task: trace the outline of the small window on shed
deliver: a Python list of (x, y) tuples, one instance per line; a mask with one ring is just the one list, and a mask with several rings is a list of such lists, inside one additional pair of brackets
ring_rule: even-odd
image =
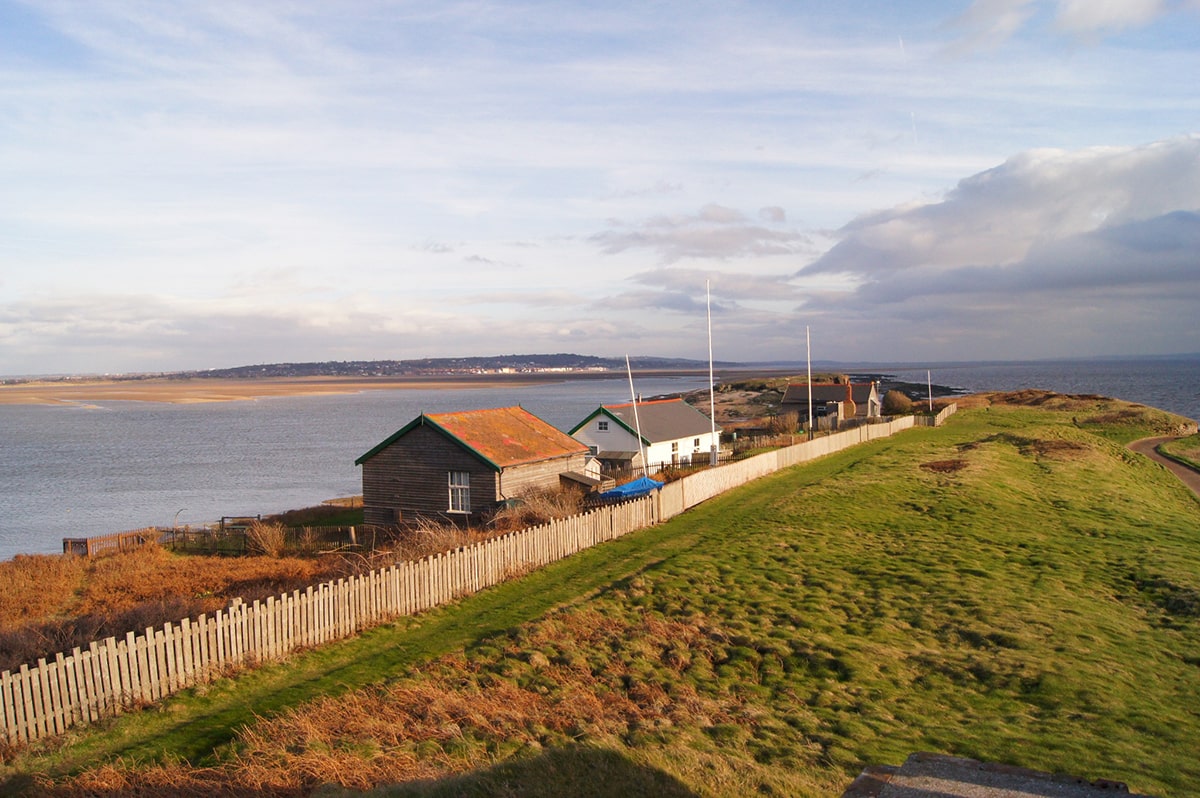
[(463, 471), (450, 471), (448, 475), (449, 495), (449, 512), (470, 512), (470, 473)]
[(608, 431), (608, 420), (599, 420), (597, 426), (597, 431)]

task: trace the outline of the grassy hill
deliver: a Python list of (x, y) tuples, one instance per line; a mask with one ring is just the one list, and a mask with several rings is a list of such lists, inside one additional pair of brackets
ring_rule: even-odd
[(866, 763), (901, 763), (909, 752), (927, 750), (1129, 783), (1131, 790), (1163, 796), (1190, 794), (1200, 775), (1200, 503), (1163, 469), (1123, 448), (1126, 441), (1172, 425), (1164, 414), (1101, 400), (1029, 395), (961, 411), (944, 428), (915, 430), (761, 479), (662, 525), (595, 549), (447, 608), (216, 686), (75, 737), (54, 750), (9, 754), (4, 789), (28, 788), (40, 794), (156, 794), (169, 788), (185, 793), (337, 795), (344, 786), (387, 795), (837, 795)]

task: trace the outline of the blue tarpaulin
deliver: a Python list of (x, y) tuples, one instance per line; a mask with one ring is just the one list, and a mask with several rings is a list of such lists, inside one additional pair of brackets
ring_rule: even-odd
[(662, 488), (664, 483), (645, 477), (635, 480), (599, 494), (600, 499), (623, 499), (640, 497)]

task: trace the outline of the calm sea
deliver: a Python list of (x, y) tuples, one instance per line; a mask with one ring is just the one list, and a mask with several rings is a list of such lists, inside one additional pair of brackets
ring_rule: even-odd
[[(519, 404), (562, 430), (569, 429), (600, 403), (627, 401), (630, 390), (626, 379), (576, 381), (527, 387), (385, 390), (340, 396), (272, 398), (237, 402), (182, 405), (139, 402), (101, 402), (68, 406), (0, 405), (0, 560), (21, 553), (59, 552), (62, 537), (84, 537), (143, 527), (210, 523), (224, 516), (274, 513), (361, 492), (361, 475), (353, 460), (422, 412), (440, 412)], [(869, 367), (907, 381), (924, 382), (929, 367), (934, 382), (968, 391), (1033, 387), (1068, 393), (1098, 393), (1160, 407), (1194, 419), (1200, 417), (1200, 358)], [(703, 377), (637, 379), (637, 392), (647, 396), (693, 390), (707, 385)]]
[(1099, 394), (1157, 407), (1192, 419), (1200, 419), (1200, 354), (1184, 357), (1083, 361), (1044, 361), (1000, 363), (960, 363), (908, 368), (880, 366), (879, 371), (894, 375), (899, 379), (920, 383), (925, 382), (928, 369), (933, 383), (955, 387), (964, 392), (1036, 388), (1071, 394)]
[[(544, 384), (529, 387), (379, 390), (347, 395), (274, 398), (197, 404), (109, 401), (66, 406), (0, 405), (0, 561), (21, 553), (60, 553), (62, 537), (86, 537), (145, 527), (211, 523), (225, 516), (265, 514), (318, 504), (325, 499), (361, 494), (361, 473), (354, 460), (421, 413), (520, 405), (560, 429), (568, 430), (600, 404), (629, 401), (629, 380), (616, 378)], [(637, 378), (636, 390), (644, 396), (690, 391), (708, 385), (704, 377)]]

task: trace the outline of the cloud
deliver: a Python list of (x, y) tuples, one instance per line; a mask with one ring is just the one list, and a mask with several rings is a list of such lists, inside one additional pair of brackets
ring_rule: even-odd
[(976, 0), (969, 8), (949, 23), (965, 32), (953, 48), (956, 52), (997, 47), (1012, 38), (1043, 10), (1057, 6), (1054, 23), (1059, 30), (1075, 37), (1094, 39), (1100, 33), (1116, 33), (1149, 25), (1177, 8), (1200, 9), (1200, 4), (1192, 0), (1185, 4), (1169, 4), (1163, 0), (1059, 0), (1055, 3), (1044, 0)]
[(566, 291), (545, 291), (543, 292), (494, 292), (466, 295), (451, 301), (460, 305), (512, 305), (540, 310), (550, 308), (560, 309), (581, 304), (586, 301), (580, 294)]
[(1022, 28), (1035, 11), (1034, 0), (975, 0), (967, 10), (950, 22), (951, 26), (961, 29), (965, 32), (964, 39), (957, 45), (964, 49), (994, 47), (1006, 41)]
[(681, 292), (703, 299), (707, 282), (715, 303), (729, 300), (758, 301), (779, 301), (799, 298), (799, 294), (795, 286), (791, 284), (792, 274), (757, 274), (739, 271), (725, 271), (673, 268), (661, 268), (632, 275), (629, 279), (639, 284)]
[(1145, 26), (1166, 12), (1166, 4), (1160, 0), (1060, 0), (1056, 22), (1059, 27), (1073, 34), (1091, 34), (1103, 31), (1118, 31)]
[(803, 274), (846, 273), (873, 280), (903, 275), (911, 269), (934, 273), (969, 265), (1001, 267), (1025, 261), (1033, 249), (1098, 230), (1200, 207), (1200, 137), (1188, 136), (1135, 148), (1095, 148), (1079, 151), (1037, 150), (1019, 154), (997, 167), (964, 179), (941, 202), (897, 207), (860, 217), (841, 228), (839, 244), (804, 270)]
[[(811, 250), (811, 241), (807, 235), (792, 229), (775, 229), (751, 223), (740, 211), (716, 204), (708, 204), (693, 215), (655, 216), (635, 226), (613, 221), (614, 228), (594, 235), (590, 238), (607, 254), (615, 254), (632, 249), (649, 249), (657, 252), (661, 260), (670, 263), (684, 258), (725, 259), (740, 257), (760, 257), (800, 253)], [(770, 208), (768, 215), (782, 221), (787, 217), (781, 208)]]
[[(909, 325), (962, 324), (962, 343), (983, 336), (989, 328), (1032, 346), (1031, 331), (1038, 330), (1056, 343), (1076, 338), (1082, 329), (1095, 336), (1091, 350), (1121, 352), (1120, 325), (1135, 323), (1141, 342), (1153, 337), (1170, 351), (1180, 351), (1196, 326), (1182, 310), (1186, 303), (1200, 302), (1200, 137), (1190, 135), (1141, 147), (1088, 149), (1074, 152), (1041, 150), (1019, 154), (1000, 166), (963, 180), (938, 203), (899, 207), (861, 217), (842, 228), (839, 243), (796, 277), (838, 272), (858, 283), (848, 292), (815, 297), (806, 308), (845, 319), (890, 318)], [(1162, 309), (1152, 320), (1144, 316), (1146, 306)], [(1173, 350), (1167, 342), (1174, 336), (1180, 338)]]

